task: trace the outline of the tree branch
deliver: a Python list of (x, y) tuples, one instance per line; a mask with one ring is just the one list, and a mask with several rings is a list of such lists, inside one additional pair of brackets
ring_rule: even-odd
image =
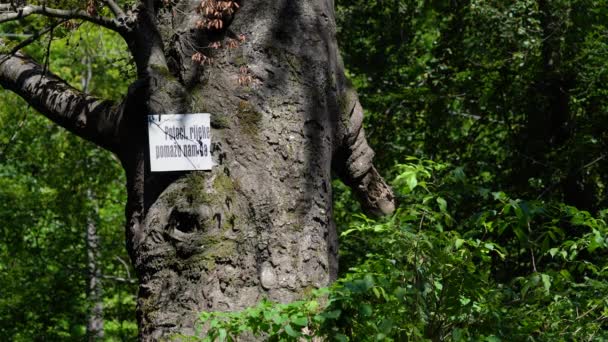
[(114, 1), (112, 0), (102, 0), (102, 2), (106, 4), (110, 9), (115, 16), (119, 18), (124, 17), (125, 17), (125, 14), (121, 7)]
[(119, 282), (133, 284), (137, 284), (137, 280), (136, 279), (126, 278), (122, 277), (105, 275), (101, 275), (102, 278)]
[(80, 19), (94, 23), (106, 28), (123, 34), (127, 31), (127, 27), (123, 23), (116, 20), (98, 16), (92, 16), (82, 10), (67, 10), (50, 8), (45, 6), (38, 6), (28, 5), (9, 12), (4, 12), (0, 13), (0, 23), (21, 19), (33, 15), (40, 15), (48, 17), (64, 19)]
[(115, 105), (113, 102), (100, 99), (84, 94), (71, 86), (61, 79), (49, 72), (45, 72), (42, 66), (18, 52), (14, 56), (0, 54), (0, 85), (14, 92), (23, 98), (36, 110), (64, 128), (113, 152), (118, 152), (120, 141), (119, 128), (123, 113), (122, 106)]
[(345, 135), (334, 158), (333, 168), (344, 182), (353, 189), (365, 211), (378, 216), (391, 214), (395, 210), (394, 196), (390, 188), (373, 165), (374, 152), (368, 144), (363, 127), (363, 110), (355, 90), (347, 84), (344, 91), (341, 117), (346, 119)]

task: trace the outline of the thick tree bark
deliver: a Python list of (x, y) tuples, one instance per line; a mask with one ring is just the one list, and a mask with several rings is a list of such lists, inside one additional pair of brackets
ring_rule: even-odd
[[(201, 0), (163, 2), (149, 0), (129, 12), (128, 31), (123, 32), (137, 65), (139, 79), (130, 89), (119, 115), (105, 115), (116, 118), (112, 134), (104, 134), (104, 141), (117, 137), (120, 141), (116, 150), (126, 171), (128, 192), (126, 237), (127, 246), (139, 278), (138, 313), (141, 340), (160, 340), (176, 333), (193, 334), (198, 312), (209, 310), (237, 310), (254, 304), (262, 298), (285, 302), (300, 298), (311, 289), (328, 285), (337, 275), (337, 236), (332, 217), (332, 172), (354, 188), (366, 210), (379, 214), (392, 212), (394, 207), (392, 193), (372, 165), (373, 152), (367, 144), (362, 127), (363, 112), (356, 95), (346, 79), (336, 43), (333, 0), (275, 1), (241, 0), (235, 14), (223, 16), (221, 28), (200, 28), (204, 13), (197, 13)], [(147, 114), (211, 112), (213, 160), (217, 165), (210, 171), (152, 173), (149, 168), (147, 132)], [(75, 131), (86, 138), (96, 140), (95, 133)]]

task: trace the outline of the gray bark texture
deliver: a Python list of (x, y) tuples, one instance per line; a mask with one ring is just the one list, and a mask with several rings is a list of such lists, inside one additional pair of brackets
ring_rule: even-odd
[[(87, 334), (89, 342), (102, 341), (104, 337), (103, 304), (103, 292), (102, 275), (100, 265), (100, 252), (101, 254), (100, 238), (97, 232), (98, 209), (95, 204), (88, 218), (86, 233), (87, 263), (88, 269), (88, 299), (90, 306), (87, 319)], [(87, 195), (91, 203), (94, 203), (95, 199), (93, 192), (89, 189)]]
[[(15, 91), (56, 122), (118, 154), (126, 171), (128, 192), (126, 237), (128, 249), (139, 278), (138, 317), (141, 341), (163, 340), (177, 333), (192, 334), (199, 312), (210, 310), (234, 311), (252, 305), (264, 298), (285, 303), (300, 298), (312, 289), (328, 285), (337, 277), (337, 234), (332, 218), (332, 174), (340, 177), (355, 190), (365, 210), (379, 215), (393, 212), (393, 195), (372, 164), (373, 153), (366, 141), (362, 126), (363, 110), (346, 77), (337, 46), (333, 0), (240, 0), (232, 13), (220, 15), (221, 26), (204, 12), (204, 4), (230, 1), (193, 0), (155, 1), (149, 0), (128, 11), (115, 11), (116, 30), (125, 37), (137, 66), (139, 80), (132, 85), (122, 104), (111, 104), (77, 93), (51, 74), (40, 81), (39, 68), (21, 55), (1, 57), (0, 84)], [(217, 165), (210, 171), (152, 173), (148, 165), (147, 114), (211, 113), (213, 159)]]

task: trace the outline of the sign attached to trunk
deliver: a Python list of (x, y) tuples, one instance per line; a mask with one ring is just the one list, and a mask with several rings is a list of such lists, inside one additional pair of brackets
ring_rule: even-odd
[(148, 129), (151, 171), (155, 172), (166, 171), (199, 170), (211, 170), (213, 164), (211, 156), (211, 139), (210, 114), (206, 113), (196, 114), (174, 114), (148, 115)]

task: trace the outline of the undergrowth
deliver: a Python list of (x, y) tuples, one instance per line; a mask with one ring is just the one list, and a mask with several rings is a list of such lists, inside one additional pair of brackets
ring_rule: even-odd
[(485, 188), (482, 179), (468, 178), (460, 168), (410, 157), (406, 164), (399, 165), (392, 185), (398, 196), (399, 206), (393, 216), (376, 220), (359, 213), (346, 188), (336, 183), (336, 220), (341, 228), (341, 278), (329, 287), (314, 291), (308, 298), (287, 305), (264, 300), (254, 307), (238, 312), (206, 312), (201, 314), (198, 336), (184, 338), (197, 341), (238, 341), (240, 336), (257, 336), (269, 341), (445, 341), (594, 341), (608, 338), (608, 295), (606, 253), (608, 245), (605, 211), (596, 216), (563, 204), (510, 198), (506, 193)]

